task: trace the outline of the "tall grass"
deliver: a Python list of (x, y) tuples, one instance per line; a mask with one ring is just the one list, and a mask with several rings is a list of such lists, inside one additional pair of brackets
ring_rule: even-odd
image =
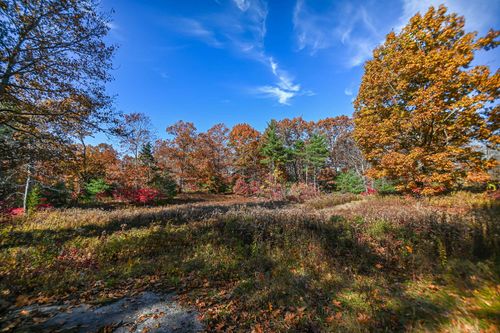
[(1, 227), (0, 256), (1, 288), (9, 301), (20, 305), (34, 300), (50, 302), (62, 299), (97, 302), (145, 288), (178, 291), (181, 300), (199, 308), (206, 330), (277, 331), (448, 331), (462, 327), (489, 329), (498, 323), (499, 305), (498, 277), (499, 245), (498, 204), (484, 197), (474, 197), (474, 204), (457, 200), (454, 206), (435, 201), (386, 197), (361, 201), (355, 205), (342, 206), (332, 211), (310, 211), (311, 203), (303, 205), (286, 205), (274, 203), (181, 205), (167, 208), (137, 208), (112, 211), (72, 210), (42, 213)]

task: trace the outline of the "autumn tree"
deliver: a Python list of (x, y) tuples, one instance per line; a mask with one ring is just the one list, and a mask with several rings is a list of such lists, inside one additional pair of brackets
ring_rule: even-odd
[(6, 0), (0, 4), (0, 30), (2, 34), (0, 46), (0, 124), (39, 138), (55, 138), (49, 134), (56, 132), (61, 137), (61, 130), (73, 128), (75, 124), (84, 123), (93, 128), (97, 129), (110, 122), (112, 115), (107, 107), (110, 101), (105, 92), (105, 82), (110, 80), (111, 59), (115, 48), (106, 44), (104, 38), (109, 30), (109, 18), (99, 12), (99, 2), (95, 0), (85, 1), (72, 0), (64, 1), (52, 0), (40, 1), (18, 0), (20, 1)]
[(198, 179), (198, 183), (204, 188), (212, 192), (219, 193), (224, 192), (228, 184), (229, 180), (230, 152), (228, 146), (228, 128), (223, 124), (216, 124), (205, 132), (198, 135), (195, 143), (194, 156), (196, 161), (195, 168), (197, 172), (194, 176)]
[(158, 155), (159, 162), (165, 167), (169, 167), (172, 171), (181, 192), (184, 190), (187, 184), (192, 184), (195, 179), (196, 162), (194, 159), (194, 152), (198, 134), (196, 128), (193, 123), (180, 121), (166, 128), (166, 133), (172, 137), (159, 143), (158, 151)]
[(472, 65), (476, 51), (487, 50), (498, 45), (499, 31), (491, 31), (483, 37), (477, 39), (477, 33), (465, 33), (464, 28), (464, 18), (455, 14), (449, 14), (443, 5), (436, 9), (432, 6), (424, 15), (416, 14), (400, 33), (390, 32), (383, 44), (374, 50), (373, 59), (366, 62), (363, 79), (355, 103), (355, 138), (372, 167), (369, 173), (374, 178), (386, 177), (397, 182), (399, 189), (431, 194), (462, 185), (468, 179), (487, 178), (486, 171), (494, 165), (494, 161), (484, 158), (483, 153), (474, 147), (475, 142), (496, 145), (500, 143), (498, 132), (498, 108), (491, 107), (497, 102), (500, 85), (500, 72), (492, 73), (488, 66)]
[(41, 161), (49, 161), (52, 155), (41, 152), (52, 152), (62, 157), (58, 152), (69, 153), (68, 147), (76, 136), (85, 129), (91, 132), (113, 128), (115, 116), (109, 107), (110, 100), (105, 91), (105, 83), (111, 79), (109, 74), (114, 47), (106, 44), (104, 38), (109, 30), (109, 17), (100, 13), (98, 0), (83, 1), (73, 0), (64, 1), (52, 0), (40, 1), (18, 0), (6, 0), (0, 2), (0, 29), (1, 33), (0, 54), (0, 126), (13, 131), (12, 138), (20, 143), (24, 148), (16, 153), (25, 155), (19, 169), (26, 177), (25, 195), (28, 191), (31, 177), (36, 173), (35, 165)]
[(229, 145), (233, 151), (233, 158), (232, 165), (234, 169), (234, 173), (245, 178), (253, 180), (257, 180), (261, 174), (262, 166), (260, 162), (262, 158), (259, 148), (259, 143), (261, 135), (260, 132), (255, 129), (248, 124), (236, 124), (231, 130), (229, 134)]

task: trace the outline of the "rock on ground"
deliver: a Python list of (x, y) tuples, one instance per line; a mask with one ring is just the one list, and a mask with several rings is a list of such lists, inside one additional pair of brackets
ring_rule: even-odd
[(38, 332), (63, 332), (67, 331), (76, 332), (96, 332), (105, 328), (107, 332), (125, 333), (130, 332), (155, 332), (159, 333), (186, 332), (198, 332), (202, 330), (202, 326), (197, 318), (198, 314), (195, 310), (183, 308), (173, 299), (174, 294), (159, 294), (151, 292), (144, 292), (136, 296), (123, 298), (112, 303), (98, 307), (85, 304), (64, 311), (64, 308), (56, 306), (41, 306), (28, 310), (49, 314), (56, 313), (53, 317), (36, 327), (31, 327)]

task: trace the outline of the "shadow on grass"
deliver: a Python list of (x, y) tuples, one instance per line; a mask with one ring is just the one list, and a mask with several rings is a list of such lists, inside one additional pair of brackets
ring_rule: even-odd
[(260, 202), (252, 203), (222, 204), (198, 206), (174, 207), (157, 208), (153, 211), (140, 211), (115, 217), (111, 219), (103, 225), (93, 224), (91, 223), (74, 228), (69, 228), (34, 230), (27, 231), (13, 230), (7, 231), (7, 236), (0, 241), (0, 250), (12, 247), (23, 246), (33, 246), (50, 244), (60, 245), (76, 237), (81, 237), (88, 238), (100, 236), (104, 234), (109, 235), (115, 232), (122, 230), (122, 225), (127, 225), (127, 228), (137, 228), (146, 227), (154, 223), (165, 224), (169, 223), (177, 225), (205, 219), (209, 219), (234, 209), (253, 208), (279, 209), (289, 204), (285, 202), (275, 201), (277, 202)]
[[(148, 276), (157, 275), (166, 278), (164, 287), (180, 287), (189, 292), (198, 289), (203, 291), (198, 297), (214, 303), (234, 301), (235, 307), (225, 320), (238, 313), (250, 312), (259, 314), (258, 321), (268, 314), (262, 310), (279, 307), (289, 312), (304, 306), (308, 315), (292, 323), (285, 322), (284, 313), (270, 329), (294, 331), (336, 330), (341, 331), (405, 331), (417, 326), (433, 331), (457, 307), (453, 300), (438, 300), (427, 293), (416, 293), (407, 286), (413, 284), (415, 266), (394, 265), (394, 259), (379, 251), (374, 245), (391, 246), (390, 241), (413, 239), (414, 252), (425, 249), (429, 268), (428, 275), (439, 274), (443, 250), (446, 259), (457, 258), (478, 261), (498, 257), (498, 241), (495, 211), (477, 208), (475, 222), (465, 229), (463, 224), (436, 218), (425, 225), (407, 224), (395, 229), (381, 229), (381, 238), (373, 239), (371, 227), (338, 217), (325, 221), (313, 215), (305, 214), (294, 216), (259, 209), (232, 211), (238, 208), (281, 208), (285, 203), (252, 203), (246, 204), (181, 207), (114, 218), (103, 225), (88, 225), (73, 229), (10, 233), (8, 241), (1, 246), (43, 245), (53, 241), (61, 245), (75, 237), (95, 237), (107, 233), (105, 241), (97, 247), (100, 262), (99, 269), (87, 279), (113, 279), (116, 284), (124, 283), (130, 278), (148, 280)], [(216, 299), (219, 286), (234, 285), (234, 291), (229, 298)], [(494, 310), (485, 310), (476, 316), (488, 319), (497, 314)], [(250, 330), (254, 322), (240, 322), (234, 319), (242, 330)], [(150, 226), (154, 222), (156, 228), (140, 234), (138, 228)], [(331, 322), (332, 311), (342, 312), (344, 316)], [(127, 230), (117, 236), (122, 224), (128, 224)], [(331, 310), (333, 301), (341, 301), (337, 309)], [(87, 281), (81, 288), (88, 288), (96, 281)], [(43, 291), (44, 285), (35, 286), (36, 292)], [(333, 275), (333, 280), (325, 280), (325, 275)], [(403, 244), (396, 243), (394, 248), (404, 248)], [(415, 240), (417, 230), (422, 238)]]

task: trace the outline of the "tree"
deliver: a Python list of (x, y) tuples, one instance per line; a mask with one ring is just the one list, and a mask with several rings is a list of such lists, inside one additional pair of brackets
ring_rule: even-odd
[(345, 193), (350, 193), (359, 194), (365, 191), (365, 186), (363, 178), (354, 171), (353, 170), (349, 170), (340, 174), (339, 174), (336, 180), (336, 187), (340, 192)]
[(313, 173), (313, 184), (316, 189), (317, 185), (317, 176), (320, 169), (324, 166), (329, 154), (326, 138), (322, 135), (314, 133), (306, 144), (304, 148), (304, 154), (306, 165), (306, 184), (308, 179), (307, 180), (308, 170), (310, 166)]
[(367, 164), (353, 137), (354, 122), (348, 116), (339, 116), (337, 117), (330, 117), (318, 121), (315, 127), (319, 133), (320, 133), (326, 137), (330, 154), (328, 162), (329, 167), (337, 172), (342, 170), (353, 169), (361, 176), (364, 174)]
[(385, 177), (397, 183), (399, 189), (431, 194), (462, 185), (466, 180), (479, 174), (487, 177), (486, 170), (494, 166), (494, 162), (485, 158), (479, 150), (472, 146), (475, 142), (494, 146), (500, 143), (498, 132), (498, 107), (493, 107), (497, 102), (500, 85), (500, 72), (492, 74), (488, 66), (471, 66), (476, 51), (489, 49), (498, 45), (499, 31), (491, 31), (483, 38), (476, 38), (477, 34), (464, 32), (464, 18), (448, 12), (443, 5), (437, 10), (432, 6), (425, 15), (416, 14), (399, 34), (392, 32), (387, 35), (385, 43), (374, 50), (373, 59), (366, 62), (364, 76), (354, 105), (355, 137), (366, 158), (373, 165), (368, 174), (375, 178)]
[(265, 158), (261, 162), (269, 167), (274, 181), (276, 184), (276, 174), (280, 169), (285, 164), (288, 159), (289, 153), (285, 147), (282, 139), (278, 136), (277, 131), (277, 123), (275, 120), (271, 120), (266, 129), (262, 138), (261, 149), (261, 153)]
[(130, 153), (137, 163), (139, 163), (139, 155), (142, 148), (153, 140), (152, 125), (149, 117), (142, 113), (124, 114), (124, 121), (120, 128), (122, 134), (120, 138), (120, 143), (125, 152)]
[(173, 137), (160, 143), (158, 148), (159, 161), (163, 166), (171, 169), (177, 181), (180, 193), (185, 189), (186, 183), (192, 183), (196, 178), (196, 172), (195, 161), (193, 158), (197, 137), (198, 135), (194, 124), (189, 122), (180, 121), (171, 126), (167, 127), (166, 132)]
[(155, 175), (158, 170), (156, 163), (156, 161), (154, 157), (152, 144), (148, 141), (147, 143), (143, 145), (139, 153), (139, 159), (141, 163), (142, 166), (146, 169), (147, 177), (147, 183), (151, 182)]
[[(277, 134), (282, 140), (285, 148), (291, 156), (296, 148), (296, 143), (300, 141), (305, 142), (310, 136), (314, 126), (314, 122), (308, 122), (302, 119), (302, 117), (296, 117), (291, 119), (286, 118), (277, 122)], [(304, 181), (304, 161), (300, 158), (288, 158), (284, 166), (284, 169), (286, 173), (287, 179), (294, 181)], [(295, 157), (300, 157), (296, 155)]]
[(235, 173), (248, 179), (257, 180), (261, 173), (262, 167), (259, 162), (262, 158), (259, 148), (259, 143), (261, 135), (260, 133), (248, 124), (242, 123), (244, 124), (238, 124), (233, 127), (229, 134), (229, 145), (233, 151), (233, 159), (232, 163)]
[(197, 162), (195, 165), (197, 171), (195, 176), (203, 187), (214, 193), (224, 192), (227, 186), (229, 175), (229, 169), (230, 159), (228, 145), (228, 128), (223, 124), (216, 124), (204, 133), (199, 134), (195, 143), (195, 149), (193, 154)]
[(97, 0), (80, 1), (76, 0), (61, 1), (57, 0), (34, 1), (30, 0), (3, 0), (0, 7), (0, 28), (2, 41), (0, 45), (0, 123), (18, 132), (23, 132), (39, 139), (54, 140), (73, 133), (66, 132), (82, 125), (94, 129), (100, 129), (112, 120), (112, 114), (108, 108), (110, 101), (105, 92), (105, 82), (110, 80), (111, 59), (115, 48), (105, 44), (104, 39), (109, 30), (109, 18), (98, 12), (99, 4)]
[(0, 126), (13, 131), (12, 138), (24, 148), (17, 151), (19, 164), (16, 170), (25, 177), (24, 186), (24, 207), (33, 177), (37, 176), (38, 171), (36, 167), (39, 162), (50, 161), (53, 156), (63, 159), (71, 153), (70, 146), (73, 139), (84, 133), (88, 134), (100, 130), (111, 130), (114, 125), (114, 114), (109, 107), (111, 99), (105, 94), (105, 83), (110, 80), (111, 61), (115, 47), (105, 44), (104, 39), (109, 30), (109, 17), (98, 12), (99, 4), (97, 0), (82, 1), (74, 0), (61, 1), (55, 0), (34, 1), (26, 0), (5, 0), (0, 2), (0, 30), (1, 34), (0, 53)]
[(125, 152), (131, 154), (132, 163), (127, 163), (130, 172), (135, 175), (134, 186), (136, 189), (143, 185), (150, 179), (150, 175), (147, 171), (147, 167), (141, 164), (140, 155), (141, 149), (145, 146), (150, 143), (153, 138), (153, 135), (151, 130), (152, 126), (150, 119), (144, 113), (133, 113), (124, 115), (124, 121), (120, 128), (121, 135), (120, 138), (120, 143)]

